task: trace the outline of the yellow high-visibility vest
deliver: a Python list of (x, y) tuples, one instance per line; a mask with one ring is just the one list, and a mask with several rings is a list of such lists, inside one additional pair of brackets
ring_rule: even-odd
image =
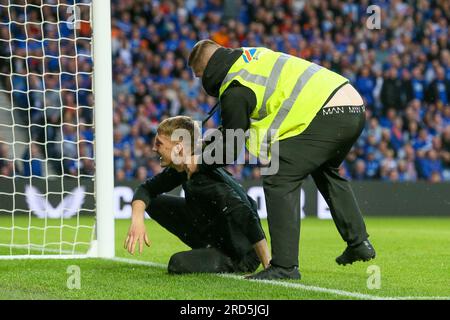
[(243, 54), (231, 67), (221, 85), (219, 93), (219, 98), (228, 87), (235, 80), (252, 90), (256, 97), (256, 106), (250, 117), (251, 124), (246, 145), (250, 153), (255, 156), (266, 160), (270, 159), (270, 146), (276, 141), (286, 139), (302, 133), (308, 126), (329, 97), (340, 86), (348, 82), (346, 78), (327, 69), (303, 59), (261, 47), (254, 48), (243, 48)]

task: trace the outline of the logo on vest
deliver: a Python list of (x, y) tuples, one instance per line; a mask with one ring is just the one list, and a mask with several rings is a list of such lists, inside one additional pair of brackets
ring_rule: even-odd
[(244, 49), (242, 56), (243, 58), (245, 63), (249, 63), (250, 62), (254, 59), (256, 60), (258, 59), (258, 55), (256, 53), (256, 48), (251, 48), (253, 49)]

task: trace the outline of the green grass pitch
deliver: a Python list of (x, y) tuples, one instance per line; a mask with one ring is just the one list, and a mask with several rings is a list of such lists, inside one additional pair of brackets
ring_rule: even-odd
[[(168, 275), (165, 267), (172, 253), (189, 249), (172, 235), (151, 220), (147, 221), (147, 230), (152, 243), (150, 248), (145, 247), (143, 255), (130, 256), (123, 247), (123, 243), (130, 221), (116, 220), (116, 257), (156, 263), (145, 265), (130, 264), (126, 262), (96, 259), (56, 260), (0, 260), (0, 299), (237, 299), (359, 299), (382, 298), (450, 298), (450, 218), (381, 218), (365, 218), (370, 238), (377, 251), (377, 259), (364, 263), (359, 262), (349, 266), (338, 266), (333, 260), (346, 248), (332, 221), (307, 218), (302, 221), (300, 248), (300, 267), (302, 281), (278, 281), (271, 283), (249, 281), (239, 278), (200, 274), (180, 276)], [(77, 241), (87, 241), (90, 236), (89, 230), (81, 230), (77, 235), (72, 228), (66, 227), (61, 234), (60, 229), (50, 229), (46, 235), (47, 241), (62, 239), (69, 242), (77, 237)], [(42, 231), (36, 230), (31, 232), (16, 230), (14, 234), (15, 243), (27, 243), (28, 239), (39, 244), (43, 239)], [(80, 268), (80, 289), (68, 289), (67, 281), (71, 274), (66, 271), (74, 264)], [(369, 289), (367, 285), (374, 264), (380, 271), (380, 289)], [(12, 233), (0, 228), (0, 243), (10, 243)], [(30, 224), (27, 217), (16, 218), (15, 225), (24, 227)], [(0, 217), (0, 227), (11, 225), (11, 217)], [(92, 226), (93, 219), (84, 217), (80, 222)], [(10, 248), (0, 247), (0, 255), (10, 254)], [(43, 221), (33, 219), (31, 226), (43, 225)], [(13, 249), (14, 254), (27, 253), (25, 249)], [(86, 250), (86, 246), (77, 246), (76, 251)], [(65, 220), (68, 225), (74, 224), (75, 220)], [(64, 245), (63, 250), (71, 250), (72, 246)], [(262, 221), (267, 234), (267, 222)], [(59, 220), (51, 223), (59, 224)]]

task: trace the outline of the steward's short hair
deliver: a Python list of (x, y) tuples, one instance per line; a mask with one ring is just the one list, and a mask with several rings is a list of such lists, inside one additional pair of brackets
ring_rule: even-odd
[(207, 49), (211, 47), (220, 47), (220, 45), (213, 41), (208, 39), (204, 39), (196, 43), (189, 56), (188, 61), (188, 67), (192, 67), (198, 64), (201, 58), (206, 50)]

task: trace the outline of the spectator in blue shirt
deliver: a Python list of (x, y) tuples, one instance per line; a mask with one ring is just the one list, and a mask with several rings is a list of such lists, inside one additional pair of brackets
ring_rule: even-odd
[(373, 106), (374, 102), (373, 92), (375, 87), (375, 80), (370, 74), (370, 70), (366, 67), (362, 69), (361, 73), (357, 78), (355, 84), (355, 86), (359, 93), (361, 94), (365, 101), (366, 106), (370, 106), (369, 107)]
[(426, 153), (426, 157), (421, 160), (420, 165), (421, 169), (421, 173), (424, 179), (429, 180), (434, 172), (438, 172), (438, 173), (442, 172), (442, 162), (440, 158), (439, 160), (438, 154), (433, 148)]
[(403, 122), (402, 118), (398, 117), (397, 116), (392, 127), (390, 131), (390, 141), (391, 145), (395, 151), (397, 153), (399, 149), (403, 146), (404, 142), (403, 131)]
[(423, 73), (420, 67), (418, 66), (413, 69), (412, 74), (412, 79), (411, 79), (413, 94), (413, 98), (422, 101), (424, 101), (425, 95), (425, 88), (426, 84), (424, 79), (423, 78)]
[(413, 148), (417, 151), (428, 151), (432, 146), (432, 140), (430, 135), (429, 137), (428, 130), (425, 128), (421, 128), (419, 131), (418, 137), (414, 139), (413, 138), (412, 144)]
[(445, 105), (449, 104), (450, 98), (450, 81), (445, 78), (445, 70), (441, 67), (436, 68), (436, 79), (430, 83), (428, 90), (428, 102), (434, 102), (441, 101)]
[(367, 154), (366, 169), (366, 176), (371, 179), (373, 179), (377, 178), (379, 173), (380, 163), (379, 161), (375, 159), (375, 154), (372, 152), (371, 152)]
[(22, 157), (23, 161), (23, 175), (27, 177), (32, 176), (43, 176), (43, 170), (42, 163), (43, 165), (42, 155), (40, 154), (38, 145), (32, 143), (29, 149), (26, 149)]
[(353, 179), (357, 181), (365, 180), (367, 176), (366, 175), (366, 165), (363, 159), (358, 159), (355, 164), (354, 174), (353, 175)]

